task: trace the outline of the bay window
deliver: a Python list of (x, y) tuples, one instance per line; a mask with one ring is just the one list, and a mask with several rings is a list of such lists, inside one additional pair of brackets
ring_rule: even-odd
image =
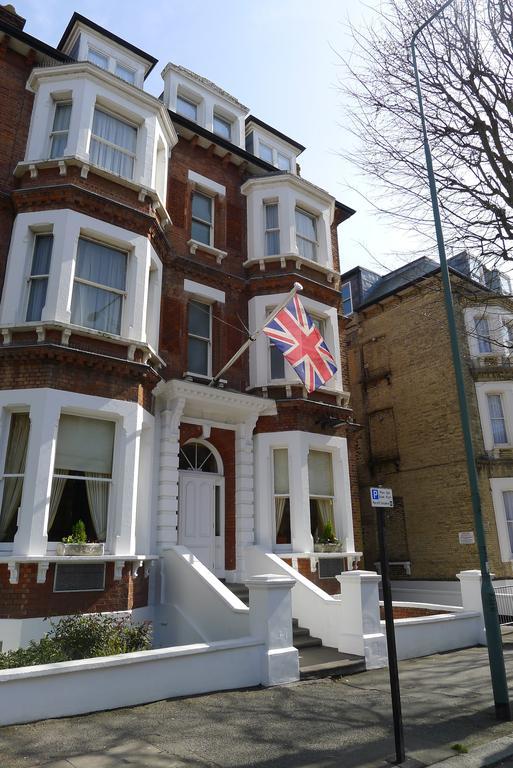
[(296, 234), (296, 243), (299, 254), (302, 258), (313, 261), (317, 261), (317, 224), (316, 217), (296, 207), (295, 212)]
[(56, 102), (52, 130), (50, 134), (50, 159), (52, 159), (64, 156), (64, 152), (68, 141), (68, 136), (72, 106), (71, 102)]
[(122, 305), (126, 292), (127, 253), (105, 245), (83, 238), (79, 238), (71, 310), (71, 322), (74, 324), (119, 335), (121, 331)]
[(0, 511), (0, 541), (7, 542), (12, 542), (16, 533), (18, 510), (21, 503), (30, 426), (29, 413), (12, 413), (10, 420), (10, 427), (3, 476), (3, 488), (2, 505)]
[(95, 108), (94, 112), (90, 148), (90, 159), (92, 163), (112, 173), (129, 179), (133, 178), (137, 137), (137, 128), (131, 124), (99, 108)]
[(191, 235), (192, 239), (201, 243), (208, 245), (213, 245), (213, 198), (198, 192), (194, 192), (192, 196), (192, 214)]
[(332, 458), (331, 453), (311, 449), (308, 454), (308, 465), (310, 509), (311, 532), (314, 540), (318, 540), (322, 535), (326, 525), (330, 523), (334, 531), (334, 492)]
[(503, 445), (508, 443), (508, 439), (503, 408), (501, 394), (488, 394), (487, 396), (488, 406), (494, 445)]
[(276, 539), (276, 544), (291, 544), (290, 500), (289, 476), (288, 467), (288, 449), (283, 448), (273, 450), (273, 472), (274, 494), (275, 521)]
[(35, 236), (31, 270), (29, 280), (29, 296), (26, 317), (27, 322), (41, 320), (42, 311), (45, 305), (51, 258), (53, 243), (53, 234), (39, 234)]
[(202, 302), (191, 300), (188, 306), (188, 371), (194, 373), (205, 376), (211, 376), (211, 306)]
[(91, 418), (62, 414), (59, 421), (53, 479), (50, 500), (48, 527), (48, 536), (50, 541), (60, 541), (64, 537), (71, 534), (73, 526), (80, 520), (84, 522), (88, 540), (104, 542), (107, 535), (109, 498), (112, 479), (112, 466), (115, 428), (114, 422)]

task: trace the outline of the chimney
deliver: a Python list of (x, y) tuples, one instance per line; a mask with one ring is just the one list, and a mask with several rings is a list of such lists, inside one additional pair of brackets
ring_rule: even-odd
[(0, 5), (0, 21), (17, 28), (21, 30), (24, 28), (26, 21), (24, 18), (18, 15), (13, 5), (9, 4), (4, 5)]

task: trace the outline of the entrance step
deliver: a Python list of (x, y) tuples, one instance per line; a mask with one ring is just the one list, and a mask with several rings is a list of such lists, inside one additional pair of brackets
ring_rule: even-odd
[[(311, 635), (308, 629), (299, 626), (297, 619), (293, 619), (293, 646), (298, 650), (300, 673), (301, 680), (332, 676), (356, 674), (365, 670), (365, 663), (363, 657), (340, 653), (334, 648), (323, 646), (321, 639)], [(244, 604), (249, 605), (249, 590), (246, 585), (237, 583), (224, 583)]]

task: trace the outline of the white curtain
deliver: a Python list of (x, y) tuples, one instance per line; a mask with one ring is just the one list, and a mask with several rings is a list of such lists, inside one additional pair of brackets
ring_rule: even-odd
[(276, 526), (276, 536), (279, 533), (286, 505), (288, 499), (285, 497), (275, 497)]
[[(108, 501), (110, 483), (101, 480), (98, 475), (93, 475), (90, 473), (86, 472), (86, 489), (92, 521), (99, 541), (105, 541), (107, 529)], [(100, 476), (108, 478), (109, 474)]]
[[(54, 476), (52, 484), (51, 494), (50, 498), (49, 515), (47, 530), (50, 531), (55, 520), (66, 482), (67, 481), (65, 477), (56, 477)], [(69, 473), (64, 469), (55, 469), (56, 472), (64, 475)]]
[(489, 395), (487, 396), (494, 443), (496, 445), (506, 444), (508, 440), (505, 426), (505, 422), (501, 399), (501, 395)]
[(333, 508), (333, 503), (331, 499), (315, 499), (318, 514), (319, 524), (320, 522), (319, 528), (322, 530), (325, 526), (329, 521), (335, 531)]
[(30, 290), (26, 321), (36, 321), (41, 319), (42, 310), (45, 304), (46, 298), (47, 286), (53, 242), (53, 235), (37, 235), (35, 239), (31, 273)]
[(133, 178), (134, 159), (133, 154), (135, 154), (137, 138), (137, 129), (121, 120), (98, 109), (95, 109), (93, 121), (90, 149), (90, 159), (95, 164), (121, 176), (128, 178)]
[(278, 204), (267, 204), (265, 207), (265, 237), (266, 247), (265, 256), (280, 254), (280, 236), (278, 218)]
[(317, 257), (316, 244), (316, 230), (315, 219), (311, 216), (302, 211), (296, 209), (295, 213), (296, 233), (296, 241), (299, 253), (303, 258), (315, 261)]
[(115, 423), (111, 421), (64, 414), (60, 417), (56, 450), (55, 466), (61, 468), (57, 471), (61, 473), (62, 469), (70, 470), (72, 475), (77, 472), (86, 472), (95, 477), (103, 476), (110, 477), (112, 470), (112, 462), (115, 428)]
[[(5, 474), (24, 474), (30, 426), (29, 414), (12, 414), (5, 467)], [(0, 540), (4, 539), (6, 533), (16, 515), (21, 502), (24, 476), (12, 478), (5, 478), (2, 505), (0, 512)]]

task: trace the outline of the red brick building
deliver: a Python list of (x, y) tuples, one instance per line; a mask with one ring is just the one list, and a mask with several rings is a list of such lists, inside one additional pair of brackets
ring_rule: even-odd
[[(0, 365), (2, 371), (0, 397), (0, 637), (5, 651), (42, 633), (42, 617), (85, 611), (132, 611), (137, 617), (154, 618), (159, 601), (157, 564), (162, 551), (180, 545), (189, 549), (216, 576), (234, 582), (246, 577), (245, 550), (255, 544), (279, 554), (321, 584), (313, 543), (325, 523), (331, 520), (345, 552), (335, 567), (352, 567), (361, 548), (358, 499), (351, 448), (353, 439), (339, 289), (340, 264), (336, 229), (353, 211), (298, 175), (297, 160), (304, 147), (251, 115), (245, 106), (208, 80), (171, 63), (163, 70), (164, 92), (161, 100), (144, 91), (144, 80), (157, 62), (153, 57), (75, 12), (56, 50), (23, 32), (24, 20), (7, 6), (0, 7), (0, 234)], [(214, 388), (209, 382), (273, 308), (282, 302), (296, 280), (303, 284), (302, 300), (337, 359), (338, 374), (312, 396), (262, 333)], [(102, 545), (73, 555), (62, 553), (61, 543), (81, 519), (89, 540)]]

